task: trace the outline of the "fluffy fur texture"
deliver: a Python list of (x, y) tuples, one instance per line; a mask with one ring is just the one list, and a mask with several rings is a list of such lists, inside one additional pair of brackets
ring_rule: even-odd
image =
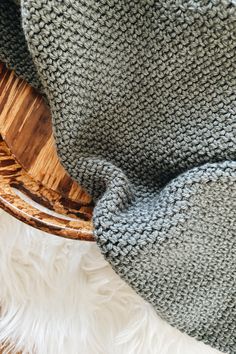
[(24, 353), (51, 354), (188, 354), (217, 354), (221, 353), (187, 336), (172, 328), (157, 316), (151, 306), (134, 293), (114, 272), (101, 255), (96, 244), (79, 242), (64, 239), (46, 234), (25, 225), (14, 219), (0, 210), (0, 303), (1, 307), (0, 328), (0, 343), (15, 343), (13, 353), (21, 349)]

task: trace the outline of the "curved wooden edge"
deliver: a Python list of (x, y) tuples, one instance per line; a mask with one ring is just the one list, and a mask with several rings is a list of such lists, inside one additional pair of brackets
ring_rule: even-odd
[[(53, 216), (53, 217), (49, 214), (40, 211), (27, 203), (19, 197), (9, 188), (9, 190), (3, 189), (0, 185), (0, 207), (7, 212), (21, 221), (33, 227), (41, 230), (48, 233), (66, 238), (88, 241), (94, 241), (93, 235), (91, 231), (92, 227), (91, 223), (85, 225), (81, 222), (71, 221)], [(14, 204), (11, 203), (14, 198)], [(4, 197), (1, 196), (4, 194)]]
[[(51, 234), (67, 238), (88, 241), (94, 241), (92, 229), (92, 205), (82, 205), (79, 203), (71, 206), (69, 201), (65, 201), (60, 195), (54, 191), (48, 190), (34, 181), (22, 168), (13, 157), (5, 143), (0, 137), (0, 207), (21, 221), (36, 228)], [(40, 204), (45, 206), (50, 209), (63, 215), (61, 217), (54, 216), (47, 212), (41, 211), (21, 198), (15, 193), (14, 188), (18, 189), (35, 201), (40, 200)], [(64, 213), (69, 219), (62, 218)]]

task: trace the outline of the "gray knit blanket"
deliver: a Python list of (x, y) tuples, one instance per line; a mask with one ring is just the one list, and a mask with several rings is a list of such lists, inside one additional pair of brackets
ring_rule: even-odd
[(45, 94), (51, 109), (58, 153), (65, 168), (93, 197), (96, 205), (93, 218), (95, 238), (102, 252), (117, 273), (145, 299), (152, 304), (161, 317), (182, 331), (226, 353), (236, 354), (236, 0), (21, 0), (21, 7), (9, 0), (0, 0), (0, 59)]

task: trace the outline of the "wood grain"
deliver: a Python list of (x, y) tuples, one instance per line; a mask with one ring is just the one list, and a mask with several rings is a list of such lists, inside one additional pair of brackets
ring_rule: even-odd
[(86, 202), (92, 201), (89, 195), (74, 181), (70, 177), (61, 165), (56, 151), (56, 147), (52, 132), (52, 128), (50, 112), (48, 107), (40, 94), (24, 81), (16, 77), (14, 72), (7, 70), (4, 65), (0, 62), (0, 133), (12, 153), (20, 164), (28, 173), (31, 177), (45, 186), (56, 191), (65, 197)]
[[(0, 207), (27, 224), (52, 234), (69, 238), (94, 241), (91, 221), (93, 209), (92, 199), (67, 173), (62, 166), (58, 158), (52, 132), (50, 112), (46, 104), (40, 95), (24, 81), (16, 77), (14, 73), (6, 69), (4, 65), (0, 63)], [(49, 211), (41, 210), (37, 204), (59, 214), (51, 215)], [(17, 191), (28, 197), (22, 198)]]

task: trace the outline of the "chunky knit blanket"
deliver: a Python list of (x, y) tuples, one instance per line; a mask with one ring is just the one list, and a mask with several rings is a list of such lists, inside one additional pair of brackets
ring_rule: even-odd
[(120, 276), (124, 279), (145, 299), (151, 303), (162, 318), (186, 333), (226, 353), (236, 354), (236, 4), (234, 0), (21, 0), (21, 7), (9, 0), (0, 0), (0, 58), (45, 94), (51, 108), (58, 153), (65, 168), (94, 198), (96, 205), (93, 218), (95, 238), (103, 254)]

